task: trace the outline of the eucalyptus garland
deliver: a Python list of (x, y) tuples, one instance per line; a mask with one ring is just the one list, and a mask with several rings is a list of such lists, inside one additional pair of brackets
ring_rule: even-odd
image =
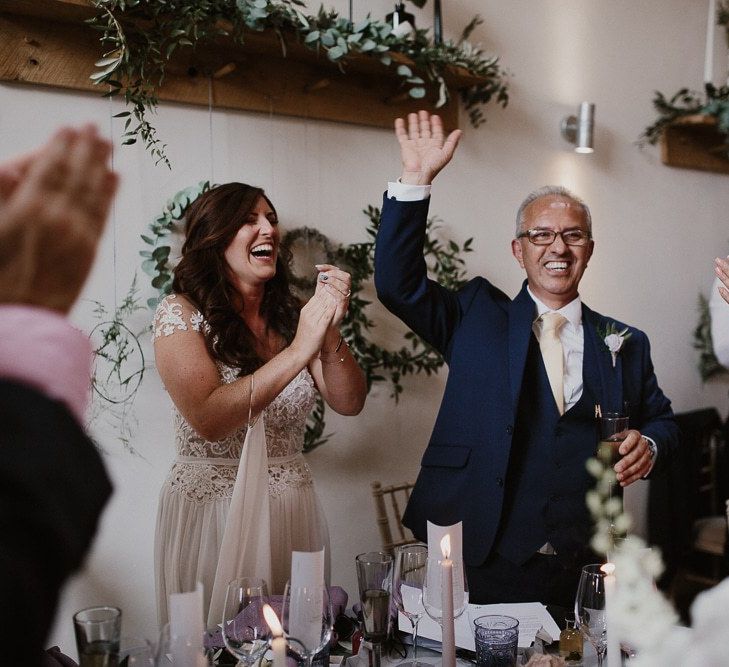
[[(297, 40), (313, 50), (323, 53), (343, 71), (348, 55), (363, 54), (379, 60), (385, 67), (394, 67), (409, 95), (416, 99), (426, 97), (426, 85), (435, 86), (438, 91), (438, 108), (448, 102), (449, 93), (443, 76), (448, 67), (459, 67), (484, 79), (484, 83), (462, 90), (461, 95), (474, 127), (484, 122), (481, 107), (493, 99), (504, 107), (508, 103), (507, 83), (497, 57), (488, 56), (479, 48), (466, 41), (471, 32), (482, 20), (477, 16), (471, 21), (458, 41), (432, 45), (427, 30), (417, 30), (413, 35), (402, 37), (393, 34), (390, 24), (368, 17), (356, 24), (321, 6), (316, 16), (307, 16), (300, 10), (306, 6), (301, 0), (92, 0), (100, 13), (89, 21), (91, 26), (102, 33), (100, 40), (104, 51), (103, 57), (95, 63), (97, 70), (90, 78), (96, 83), (108, 86), (107, 96), (123, 95), (130, 109), (115, 116), (126, 118), (122, 144), (134, 144), (140, 138), (157, 163), (170, 164), (164, 148), (149, 120), (149, 112), (158, 107), (157, 88), (163, 84), (168, 63), (177, 50), (192, 48), (226, 37), (238, 44), (244, 44), (246, 32), (275, 31), (285, 56), (287, 40)], [(393, 54), (402, 54), (411, 59), (427, 78), (427, 82), (406, 65), (398, 63)]]
[[(341, 328), (343, 337), (366, 375), (368, 392), (375, 382), (389, 382), (396, 402), (403, 390), (402, 379), (409, 375), (423, 373), (429, 376), (437, 372), (443, 365), (443, 358), (435, 349), (411, 331), (405, 334), (406, 344), (395, 350), (388, 350), (370, 340), (369, 335), (376, 325), (368, 311), (369, 301), (363, 296), (364, 288), (372, 279), (374, 271), (374, 250), (381, 209), (370, 205), (363, 211), (368, 221), (366, 229), (368, 241), (341, 246), (334, 243), (318, 231), (306, 227), (289, 231), (282, 240), (282, 244), (293, 248), (293, 242), (302, 239), (313, 239), (325, 250), (328, 259), (351, 273), (352, 282), (349, 309)], [(201, 194), (211, 188), (208, 181), (180, 190), (167, 203), (162, 213), (150, 223), (148, 233), (141, 237), (145, 244), (154, 248), (141, 251), (143, 271), (151, 277), (151, 285), (159, 294), (146, 303), (154, 311), (160, 299), (171, 292), (173, 266), (170, 260), (171, 250), (169, 239), (174, 231), (182, 232), (181, 225), (188, 206)], [(461, 255), (472, 251), (472, 237), (461, 244), (441, 238), (441, 219), (434, 217), (428, 220), (426, 229), (425, 256), (430, 275), (447, 288), (457, 289), (465, 284), (465, 262)], [(326, 406), (320, 396), (307, 424), (304, 451), (310, 451), (328, 441), (329, 435), (324, 435)], [(308, 285), (299, 285), (304, 291)]]
[[(729, 86), (725, 85), (717, 88), (712, 83), (705, 83), (704, 95), (686, 88), (682, 88), (668, 99), (663, 93), (656, 91), (653, 101), (654, 108), (658, 113), (658, 117), (653, 124), (647, 127), (639, 138), (639, 144), (656, 144), (660, 139), (666, 127), (681, 118), (694, 115), (702, 115), (715, 118), (717, 122), (717, 129), (724, 138), (723, 152), (729, 158)], [(727, 44), (729, 47), (729, 0), (723, 0), (717, 7), (716, 25), (724, 27)]]

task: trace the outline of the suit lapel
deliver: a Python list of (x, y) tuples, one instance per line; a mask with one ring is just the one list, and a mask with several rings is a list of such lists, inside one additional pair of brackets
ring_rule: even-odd
[(618, 354), (614, 368), (612, 362), (612, 357), (600, 336), (598, 330), (605, 331), (607, 324), (607, 320), (593, 311), (583, 304), (584, 355), (583, 360), (583, 382), (593, 388), (596, 401), (600, 405), (603, 412), (624, 412), (623, 395), (622, 366), (622, 356)]
[(509, 306), (509, 368), (510, 384), (512, 392), (512, 403), (513, 413), (516, 414), (519, 399), (530, 338), (532, 334), (532, 324), (534, 320), (536, 311), (534, 302), (528, 294), (525, 281), (521, 291)]

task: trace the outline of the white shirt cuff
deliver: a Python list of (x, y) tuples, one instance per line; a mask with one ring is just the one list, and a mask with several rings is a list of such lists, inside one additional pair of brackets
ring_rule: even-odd
[(430, 195), (432, 185), (417, 185), (403, 184), (399, 180), (395, 182), (388, 182), (387, 197), (394, 198), (398, 201), (404, 202), (409, 201), (421, 201), (427, 199)]

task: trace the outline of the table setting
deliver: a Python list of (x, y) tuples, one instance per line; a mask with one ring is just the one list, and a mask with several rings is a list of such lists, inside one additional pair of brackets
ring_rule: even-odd
[(282, 667), (326, 667), (331, 664), (345, 667), (422, 666), (463, 667), (470, 664), (480, 667), (554, 666), (621, 667), (625, 655), (616, 639), (610, 642), (608, 601), (615, 586), (613, 570), (604, 564), (587, 565), (582, 571), (573, 614), (562, 609), (569, 622), (562, 630), (549, 610), (538, 602), (483, 605), (469, 603), (468, 586), (464, 572), (461, 525), (443, 526), (428, 523), (428, 544), (416, 543), (398, 546), (392, 554), (380, 551), (360, 553), (354, 560), (358, 584), (358, 601), (348, 610), (348, 595), (341, 587), (324, 585), (324, 552), (293, 552), (291, 578), (282, 597), (269, 595), (267, 581), (254, 577), (240, 577), (229, 581), (220, 625), (204, 629), (201, 584), (192, 592), (170, 595), (170, 621), (161, 632), (155, 649), (147, 640), (121, 642), (121, 611), (113, 607), (97, 607), (79, 611), (74, 618), (81, 667), (148, 667), (224, 665)]

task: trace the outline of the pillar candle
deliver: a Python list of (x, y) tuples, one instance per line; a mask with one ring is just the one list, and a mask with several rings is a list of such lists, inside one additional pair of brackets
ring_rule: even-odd
[(274, 610), (270, 606), (266, 604), (263, 609), (264, 617), (271, 630), (273, 637), (271, 644), (271, 648), (273, 652), (273, 667), (286, 667), (286, 662), (287, 642), (283, 635), (283, 629)]
[(716, 24), (716, 0), (709, 0), (709, 11), (707, 23), (706, 46), (704, 72), (704, 82), (708, 83), (713, 81), (713, 76), (714, 40)]
[(441, 563), (441, 599), (442, 621), (442, 661), (443, 667), (455, 667), (456, 663), (455, 652), (455, 631), (453, 597), (453, 562), (450, 558), (450, 537), (447, 533), (441, 541), (441, 549), (443, 556)]
[(607, 629), (607, 667), (621, 667), (621, 656), (619, 638), (615, 626), (615, 621), (614, 617), (615, 609), (615, 591), (616, 581), (614, 573), (615, 567), (613, 563), (606, 563), (601, 569), (606, 573), (605, 580), (605, 609)]

